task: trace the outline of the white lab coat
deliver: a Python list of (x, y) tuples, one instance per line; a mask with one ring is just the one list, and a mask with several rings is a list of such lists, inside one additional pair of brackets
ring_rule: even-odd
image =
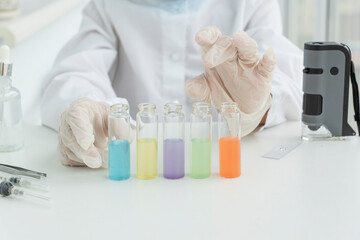
[(266, 128), (288, 120), (299, 119), (301, 110), (301, 82), (302, 52), (281, 34), (282, 29), (278, 2), (274, 0), (210, 0), (196, 1), (200, 6), (192, 6), (186, 11), (173, 12), (149, 5), (136, 4), (136, 0), (94, 0), (85, 8), (83, 20), (78, 34), (59, 53), (54, 67), (45, 84), (42, 105), (42, 114), (43, 124), (58, 130), (60, 115), (73, 100), (83, 97), (87, 97), (112, 103), (128, 101), (132, 118), (137, 113), (137, 103), (146, 102), (155, 103), (160, 114), (166, 102), (177, 101), (184, 104), (185, 113), (189, 116), (192, 100), (187, 97), (184, 90), (184, 81), (203, 73), (203, 64), (201, 58), (201, 50), (194, 40), (196, 33), (203, 28), (212, 25), (217, 26), (223, 34), (232, 36), (233, 32), (241, 30), (246, 31), (248, 35), (256, 40), (261, 54), (270, 47), (275, 49), (277, 64), (271, 90), (273, 101), (267, 117)]

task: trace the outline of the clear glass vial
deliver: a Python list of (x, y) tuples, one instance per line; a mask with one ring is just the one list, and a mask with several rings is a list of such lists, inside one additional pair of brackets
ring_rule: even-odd
[(130, 178), (130, 117), (128, 111), (128, 104), (115, 104), (110, 107), (110, 113), (108, 117), (108, 134), (109, 172), (109, 178), (113, 180), (122, 180)]
[(190, 147), (190, 177), (195, 178), (206, 178), (210, 176), (211, 172), (211, 149), (212, 127), (212, 116), (210, 110), (210, 105), (204, 102), (197, 102), (193, 104), (193, 111), (190, 118), (190, 136), (191, 140)]
[(219, 164), (220, 176), (228, 178), (240, 177), (241, 173), (241, 140), (240, 142), (241, 135), (240, 112), (235, 102), (223, 102), (220, 111), (218, 115), (218, 124), (219, 146)]
[(185, 119), (184, 115), (182, 111), (183, 107), (181, 104), (175, 103), (169, 103), (164, 106), (165, 113), (163, 119), (163, 173), (165, 178), (172, 179), (176, 179), (184, 177), (185, 172), (184, 147), (184, 125)]
[(155, 112), (156, 108), (155, 104), (149, 103), (142, 103), (138, 105), (139, 111), (136, 116), (136, 137), (137, 141), (136, 150), (137, 156), (136, 177), (140, 179), (152, 179), (157, 177), (158, 171), (158, 156), (157, 152), (158, 136), (158, 118)]
[(9, 47), (4, 45), (0, 47), (0, 152), (5, 152), (14, 151), (22, 148), (23, 144), (23, 126), (22, 119), (21, 96), (19, 90), (13, 87), (11, 78), (12, 72), (12, 65), (9, 61), (9, 56), (10, 52)]

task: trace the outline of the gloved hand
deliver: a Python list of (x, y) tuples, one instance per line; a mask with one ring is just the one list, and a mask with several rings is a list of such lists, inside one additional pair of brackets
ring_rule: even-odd
[(208, 102), (212, 104), (218, 109), (220, 109), (222, 102), (237, 102), (241, 115), (242, 136), (247, 135), (256, 128), (267, 111), (270, 107), (272, 98), (270, 92), (270, 85), (273, 77), (273, 73), (276, 63), (274, 51), (270, 48), (264, 55), (260, 61), (256, 41), (251, 38), (244, 32), (240, 32), (234, 33), (233, 38), (228, 37), (221, 34), (220, 30), (215, 27), (207, 27), (199, 32), (196, 36), (196, 41), (202, 48), (203, 53), (202, 57), (205, 68), (205, 73), (193, 79), (187, 80), (185, 88), (188, 96), (195, 99)]
[[(108, 153), (108, 117), (110, 109), (109, 105), (86, 98), (82, 98), (71, 103), (67, 110), (62, 113), (61, 117), (61, 121), (58, 134), (58, 153), (61, 161), (64, 165), (75, 166), (87, 166), (91, 168), (107, 167)], [(118, 131), (125, 131), (126, 125), (122, 127), (120, 126)], [(133, 140), (134, 134), (131, 129), (130, 142)]]

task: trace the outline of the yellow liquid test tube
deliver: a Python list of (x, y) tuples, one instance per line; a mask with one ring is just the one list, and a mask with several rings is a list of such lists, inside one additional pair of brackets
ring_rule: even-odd
[(140, 179), (152, 179), (157, 177), (158, 171), (157, 172), (158, 167), (157, 158), (158, 160), (157, 147), (157, 139), (138, 139), (137, 142), (136, 150), (137, 154), (137, 166), (136, 177)]

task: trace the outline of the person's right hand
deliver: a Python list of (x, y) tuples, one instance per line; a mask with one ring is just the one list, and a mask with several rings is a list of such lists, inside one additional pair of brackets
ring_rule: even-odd
[[(67, 110), (62, 113), (61, 117), (61, 121), (58, 134), (58, 153), (61, 161), (64, 165), (75, 166), (87, 166), (91, 168), (107, 167), (108, 151), (108, 117), (110, 109), (109, 105), (86, 98), (82, 98), (71, 103)], [(119, 131), (125, 130), (127, 126), (122, 126), (125, 128), (120, 127)], [(134, 134), (129, 134), (132, 139)]]
[(247, 135), (255, 129), (266, 115), (266, 113), (271, 106), (272, 98), (270, 91), (273, 74), (276, 64), (275, 53), (271, 48), (267, 50), (261, 59), (259, 57), (257, 42), (244, 32), (238, 32), (234, 33), (233, 37), (222, 35), (218, 28), (211, 26), (200, 31), (196, 36), (196, 41), (201, 47), (203, 52), (202, 57), (204, 64), (204, 73), (194, 78), (187, 81), (185, 87), (187, 95), (191, 98), (210, 103), (220, 110), (222, 102), (235, 102), (238, 106), (241, 113), (242, 136)]

